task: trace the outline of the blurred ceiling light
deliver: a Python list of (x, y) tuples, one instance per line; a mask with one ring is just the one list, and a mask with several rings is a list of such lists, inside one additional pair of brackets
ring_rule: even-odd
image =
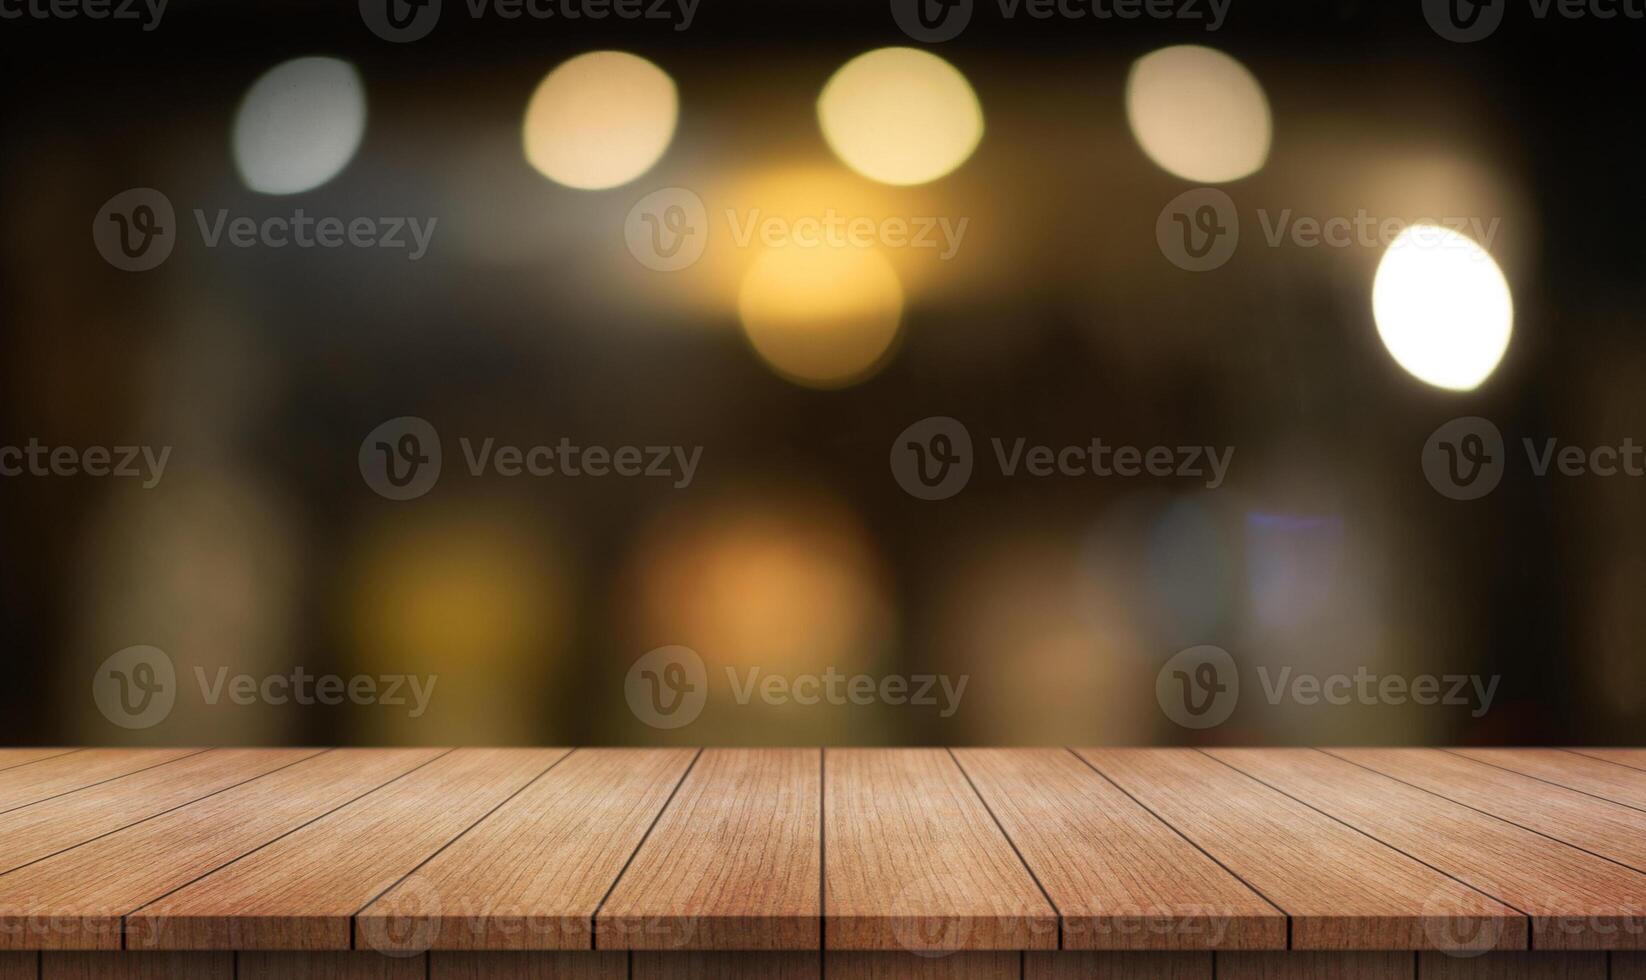
[(780, 375), (801, 385), (823, 388), (845, 387), (865, 379), (877, 370), (898, 333), (903, 301), (902, 284), (885, 258), (873, 249), (843, 246), (785, 247), (768, 249), (746, 271), (739, 291), (738, 308), (743, 329), (758, 354)]
[(1373, 282), (1373, 312), (1379, 335), (1396, 362), (1415, 377), (1437, 387), (1461, 391), (1475, 389), (1494, 371), (1506, 349), (1512, 328), (1513, 306), (1508, 284), (1493, 257), (1467, 236), (1437, 225), (1415, 224), (1399, 233), (1381, 259)]
[(1241, 63), (1221, 52), (1203, 46), (1185, 45), (1160, 49), (1137, 60), (1131, 68), (1126, 87), (1126, 106), (1130, 127), (1141, 148), (1152, 161), (1173, 175), (1202, 183), (1228, 182), (1250, 175), (1264, 166), (1271, 144), (1272, 122), (1268, 102), (1260, 84)]
[(303, 57), (279, 64), (260, 77), (246, 93), (236, 113), (232, 137), (233, 158), (244, 182), (251, 190), (269, 194), (290, 194), (311, 190), (336, 177), (350, 161), (362, 142), (366, 123), (366, 98), (359, 75), (349, 63), (330, 57)]
[(920, 50), (899, 47), (874, 50), (845, 63), (826, 83), (817, 103), (822, 132), (833, 151), (850, 167), (873, 180), (895, 185), (921, 184), (942, 177), (962, 164), (977, 147), (983, 132), (982, 111), (973, 89), (962, 74), (945, 60)]
[(678, 116), (678, 94), (673, 80), (656, 65), (638, 56), (616, 51), (595, 51), (572, 58), (552, 70), (539, 85), (529, 102), (524, 123), (524, 148), (527, 161), (547, 178), (571, 188), (594, 190), (617, 187), (638, 178), (660, 159), (672, 139)]

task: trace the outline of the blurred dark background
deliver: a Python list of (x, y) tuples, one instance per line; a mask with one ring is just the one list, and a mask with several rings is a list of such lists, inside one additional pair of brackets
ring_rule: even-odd
[[(1592, 447), (1646, 441), (1642, 147), (1638, 60), (1646, 20), (1536, 17), (1522, 1), (1488, 39), (1458, 44), (1432, 30), (1419, 2), (1231, 3), (1225, 24), (1015, 17), (982, 0), (962, 35), (938, 44), (909, 38), (884, 3), (701, 0), (691, 22), (475, 17), (453, 0), (427, 38), (395, 44), (374, 35), (353, 3), (171, 1), (160, 24), (44, 18), (4, 19), (0, 96), (0, 446), (172, 446), (161, 481), (77, 476), (0, 476), (0, 710), (4, 743), (1345, 743), (1638, 743), (1646, 713), (1646, 517), (1640, 477), (1535, 475), (1520, 440)], [(1386, 245), (1268, 245), (1263, 221), (1291, 215), (1478, 218), (1513, 297), (1513, 331), (1501, 360), (1472, 390), (1444, 390), (1413, 376), (1380, 340), (1371, 290)], [(731, 241), (724, 211), (966, 218), (965, 238), (951, 259), (918, 248), (871, 249), (898, 284), (888, 335), (826, 323), (835, 294), (794, 299), (810, 337), (796, 360), (773, 359), (747, 295), (763, 248)], [(877, 182), (839, 158), (819, 128), (818, 93), (851, 58), (889, 45), (924, 49), (958, 69), (982, 106), (982, 140), (952, 171), (910, 187)], [(538, 172), (521, 149), (526, 106), (545, 75), (572, 57), (603, 49), (638, 54), (674, 80), (679, 116), (660, 159), (617, 187), (579, 190)], [(1262, 88), (1273, 130), (1256, 171), (1216, 182), (1179, 176), (1145, 152), (1127, 119), (1127, 78), (1137, 60), (1176, 45), (1206, 45), (1238, 60)], [(231, 135), (252, 85), (275, 65), (314, 55), (352, 65), (365, 96), (364, 134), (337, 174), (297, 194), (259, 194), (237, 164)], [(1043, 445), (1233, 446), (1228, 478), (1003, 476), (991, 457), (994, 437)], [(459, 438), (518, 445), (703, 447), (694, 479), (470, 476)], [(426, 256), (379, 248), (206, 247), (193, 215), (286, 216), (438, 218)], [(737, 705), (724, 667), (780, 674), (967, 675), (958, 711), (901, 705)], [(426, 713), (369, 705), (203, 704), (194, 674), (287, 674), (299, 665), (312, 675), (439, 675)], [(1255, 670), (1496, 678), (1491, 706), (1267, 703)], [(644, 652), (675, 643), (696, 650), (714, 678), (707, 709), (694, 725), (658, 731), (629, 709), (624, 675)], [(1177, 726), (1157, 702), (1157, 673), (1180, 649), (1224, 647), (1242, 667), (1240, 704), (1226, 723), (1203, 732)], [(963, 492), (935, 502), (906, 493), (887, 462), (899, 433), (929, 415), (960, 419), (976, 444), (976, 470)], [(1230, 195), (1241, 219), (1240, 247), (1220, 268), (1192, 273), (1168, 260), (1155, 236), (1167, 202), (1208, 182)], [(176, 209), (176, 248), (158, 268), (132, 273), (105, 261), (89, 233), (106, 201), (129, 188), (157, 188)], [(100, 663), (134, 644), (163, 649), (178, 671), (178, 707), (152, 728), (113, 725), (91, 695)], [(704, 258), (676, 273), (647, 268), (624, 238), (631, 206), (670, 186), (692, 189), (712, 226)], [(361, 476), (361, 441), (402, 415), (428, 420), (444, 445), (440, 482), (416, 500), (386, 500)], [(1492, 420), (1508, 448), (1500, 485), (1474, 501), (1437, 493), (1421, 463), (1431, 432), (1466, 415)], [(857, 363), (849, 377), (807, 377), (811, 356)], [(853, 265), (840, 290), (874, 279)]]

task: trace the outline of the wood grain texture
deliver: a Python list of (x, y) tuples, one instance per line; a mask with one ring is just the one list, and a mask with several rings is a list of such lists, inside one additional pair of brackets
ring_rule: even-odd
[(802, 950), (820, 947), (821, 809), (821, 752), (814, 749), (706, 749), (603, 905), (595, 927), (599, 948), (668, 950), (679, 949)]
[(629, 967), (628, 954), (605, 952), (451, 952), (433, 951), (428, 954), (430, 967), (429, 980), (627, 980)]
[(6, 952), (0, 954), (0, 980), (38, 980), (39, 972), (39, 953)]
[(1036, 952), (1025, 955), (1023, 980), (1214, 980), (1214, 957), (1209, 953), (1165, 952)]
[(1063, 921), (1062, 949), (1285, 949), (1287, 917), (1065, 749), (960, 749), (954, 755), (1053, 902)]
[(1615, 952), (1610, 954), (1610, 980), (1646, 980), (1646, 953), (1629, 953)]
[[(1517, 912), (1192, 749), (1085, 749), (1080, 754), (1141, 803), (1184, 834), (1292, 918), (1292, 944), (1295, 949), (1405, 950), (1438, 948), (1445, 935), (1494, 935), (1497, 948), (1527, 948), (1527, 920)], [(1437, 921), (1449, 930), (1436, 930)]]
[(1567, 750), (1574, 753), (1636, 769), (1646, 771), (1646, 748), (1577, 748)]
[(55, 748), (0, 748), (0, 771), (73, 752), (78, 750), (66, 747)]
[(1332, 754), (1450, 799), (1627, 865), (1638, 871), (1646, 871), (1646, 813), (1520, 774), (1507, 771), (1445, 751), (1433, 749), (1354, 749), (1327, 749)]
[(0, 771), (0, 813), (15, 809), (200, 752), (199, 748), (168, 749), (92, 749), (46, 758)]
[(320, 753), (318, 749), (219, 749), (197, 754), (5, 813), (0, 815), (0, 874), (42, 858)]
[[(339, 950), (351, 948), (353, 916), (566, 755), (565, 749), (456, 749), (144, 908), (141, 915), (152, 949)], [(362, 946), (399, 943), (399, 936), (368, 936)]]
[(371, 951), (347, 952), (250, 952), (239, 954), (236, 965), (236, 980), (425, 980), (428, 968), (424, 956), (392, 957)]
[(693, 761), (694, 749), (585, 749), (575, 752), (459, 840), (358, 914), (362, 935), (416, 934), (434, 949), (589, 949), (593, 944), (593, 916)]
[(1475, 957), (1454, 957), (1439, 953), (1422, 953), (1419, 958), (1419, 976), (1424, 980), (1607, 980), (1607, 959), (1604, 953), (1529, 952), (1525, 953), (1490, 953)]
[(942, 749), (842, 749), (825, 753), (825, 941), (829, 949), (987, 950), (994, 949), (1048, 949), (1057, 947), (1057, 915), (951, 756)]
[(232, 953), (177, 952), (155, 953), (95, 952), (47, 952), (42, 957), (42, 980), (234, 980), (234, 957)]
[(819, 980), (822, 973), (821, 955), (817, 953), (759, 951), (743, 953), (717, 952), (638, 952), (634, 954), (632, 980)]
[[(222, 792), (0, 876), (0, 949), (119, 949), (124, 915), (369, 791), (438, 754), (436, 750), (402, 750), (335, 750), (309, 758)], [(131, 928), (126, 943), (131, 948), (146, 948), (152, 935), (140, 928)]]
[(1022, 954), (1010, 952), (958, 952), (940, 956), (928, 956), (902, 952), (832, 952), (825, 955), (824, 974), (827, 980), (1020, 980)]
[(1450, 750), (1459, 755), (1646, 811), (1646, 772), (1572, 752), (1554, 749), (1464, 749)]
[(1416, 967), (1414, 954), (1406, 952), (1314, 952), (1216, 953), (1216, 980), (1346, 980), (1414, 980)]
[[(1646, 942), (1646, 876), (1549, 838), (1312, 749), (1208, 749), (1210, 755), (1323, 812), (1531, 916), (1533, 949), (1592, 949), (1641, 948)], [(1462, 953), (1495, 946), (1488, 934), (1450, 936)]]

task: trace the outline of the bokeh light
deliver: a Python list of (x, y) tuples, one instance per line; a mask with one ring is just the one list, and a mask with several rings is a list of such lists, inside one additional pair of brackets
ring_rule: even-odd
[(840, 387), (861, 381), (879, 368), (898, 334), (903, 302), (902, 284), (885, 258), (873, 249), (844, 246), (786, 247), (765, 250), (746, 271), (739, 294), (738, 308), (744, 331), (757, 353), (780, 375), (802, 385), (827, 388)]
[(957, 69), (939, 57), (920, 50), (899, 47), (874, 50), (845, 63), (826, 83), (817, 105), (823, 136), (842, 161), (863, 175), (886, 184), (909, 185), (930, 182), (956, 169), (972, 154), (983, 134), (983, 113), (971, 85)]
[(366, 98), (359, 75), (349, 63), (330, 57), (302, 57), (275, 66), (258, 79), (245, 94), (234, 120), (232, 143), (234, 159), (242, 179), (251, 190), (269, 194), (292, 194), (314, 189), (336, 177), (352, 159), (362, 142), (366, 124)]
[(1185, 45), (1165, 48), (1144, 56), (1133, 64), (1126, 85), (1126, 108), (1131, 130), (1147, 156), (1170, 174), (1202, 183), (1228, 182), (1250, 175), (1263, 167), (1270, 149), (1272, 126), (1269, 104), (1261, 85), (1243, 65), (1224, 53), (1203, 46)]
[(1512, 329), (1513, 307), (1509, 287), (1498, 265), (1484, 249), (1461, 233), (1437, 225), (1417, 224), (1402, 231), (1390, 244), (1379, 264), (1373, 283), (1373, 312), (1380, 338), (1398, 364), (1418, 379), (1441, 388), (1461, 391), (1476, 388), (1493, 372), (1505, 352)]
[(638, 56), (618, 51), (595, 51), (572, 58), (552, 70), (537, 87), (527, 107), (523, 135), (525, 155), (529, 163), (547, 178), (569, 187), (594, 190), (616, 187), (638, 178), (659, 160), (671, 142), (678, 116), (678, 97), (675, 83), (661, 68)]

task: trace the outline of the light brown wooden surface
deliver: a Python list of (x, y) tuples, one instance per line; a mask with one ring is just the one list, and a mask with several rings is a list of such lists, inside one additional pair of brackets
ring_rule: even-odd
[(304, 750), (271, 750), (289, 752), (295, 763), (178, 809), (173, 810), (0, 876), (0, 947), (32, 949), (119, 949), (123, 915), (368, 790), (430, 755), (427, 750), (337, 750), (303, 759)]
[(1465, 749), (1451, 750), (1456, 754), (1646, 811), (1646, 772), (1572, 752), (1554, 749)]
[[(1646, 876), (1578, 849), (1312, 749), (1208, 749), (1209, 755), (1531, 916), (1535, 949), (1587, 949), (1646, 948), (1641, 916), (1646, 910)], [(1493, 947), (1489, 934), (1450, 936), (1459, 953)]]
[(1216, 957), (1216, 980), (1359, 980), (1414, 980), (1416, 967), (1414, 954), (1405, 952), (1318, 952), (1262, 953), (1219, 953)]
[(1527, 921), (1521, 914), (1192, 749), (1109, 750), (1084, 748), (1080, 754), (1143, 805), (1159, 815), (1292, 918), (1292, 946), (1296, 949), (1437, 949), (1436, 910), (1447, 919), (1467, 924), (1460, 930), (1472, 936), (1477, 928), (1497, 938), (1496, 948), (1527, 948)]
[(67, 754), (77, 750), (66, 747), (54, 748), (0, 748), (0, 771), (41, 760)]
[(1063, 920), (1062, 949), (1285, 949), (1287, 917), (1066, 749), (958, 749), (954, 755), (1044, 888)]
[(595, 928), (599, 948), (671, 950), (677, 949), (799, 950), (820, 948), (821, 796), (821, 751), (814, 749), (705, 749), (602, 907)]
[(1624, 766), (1646, 771), (1646, 749), (1640, 748), (1574, 748), (1567, 751)]
[(1036, 952), (1025, 955), (1023, 980), (1214, 980), (1214, 956), (1210, 953), (1162, 952), (1063, 952), (1053, 953)]
[(0, 813), (38, 802), (203, 751), (197, 748), (177, 749), (90, 749), (50, 757), (0, 770)]
[(1329, 749), (1332, 754), (1450, 799), (1627, 865), (1638, 871), (1646, 871), (1646, 813), (1549, 783), (1437, 749)]
[(1526, 954), (1490, 953), (1475, 957), (1454, 957), (1436, 953), (1420, 953), (1419, 976), (1424, 980), (1607, 980), (1607, 959), (1604, 953), (1568, 953), (1552, 952)]
[(594, 914), (695, 759), (694, 749), (578, 749), (462, 838), (359, 913), (362, 935), (409, 933), (435, 949), (590, 949)]
[(745, 953), (717, 952), (643, 952), (633, 954), (633, 980), (818, 980), (822, 974), (821, 957), (818, 952), (783, 952), (761, 951)]
[(824, 800), (825, 942), (828, 949), (1049, 949), (1057, 946), (1056, 913), (949, 753), (942, 749), (828, 750), (824, 758)]
[(1018, 980), (1021, 976), (1022, 954), (1005, 952), (958, 952), (935, 956), (893, 952), (831, 952), (825, 957), (823, 970), (826, 980)]
[(82, 789), (0, 815), (0, 874), (42, 858), (318, 754), (320, 749), (218, 749), (191, 756)]
[(335, 950), (351, 948), (353, 916), (566, 755), (565, 749), (457, 749), (143, 908), (140, 917), (151, 949), (280, 949)]
[(423, 956), (391, 957), (372, 951), (353, 951), (349, 952), (245, 952), (237, 956), (235, 980), (426, 980), (428, 967)]
[(195, 952), (191, 953), (162, 952), (140, 953), (92, 952), (60, 952), (43, 954), (41, 980), (234, 980), (234, 957), (232, 953)]
[(624, 953), (508, 951), (466, 952), (434, 951), (429, 953), (429, 980), (627, 980), (629, 967), (628, 955)]

